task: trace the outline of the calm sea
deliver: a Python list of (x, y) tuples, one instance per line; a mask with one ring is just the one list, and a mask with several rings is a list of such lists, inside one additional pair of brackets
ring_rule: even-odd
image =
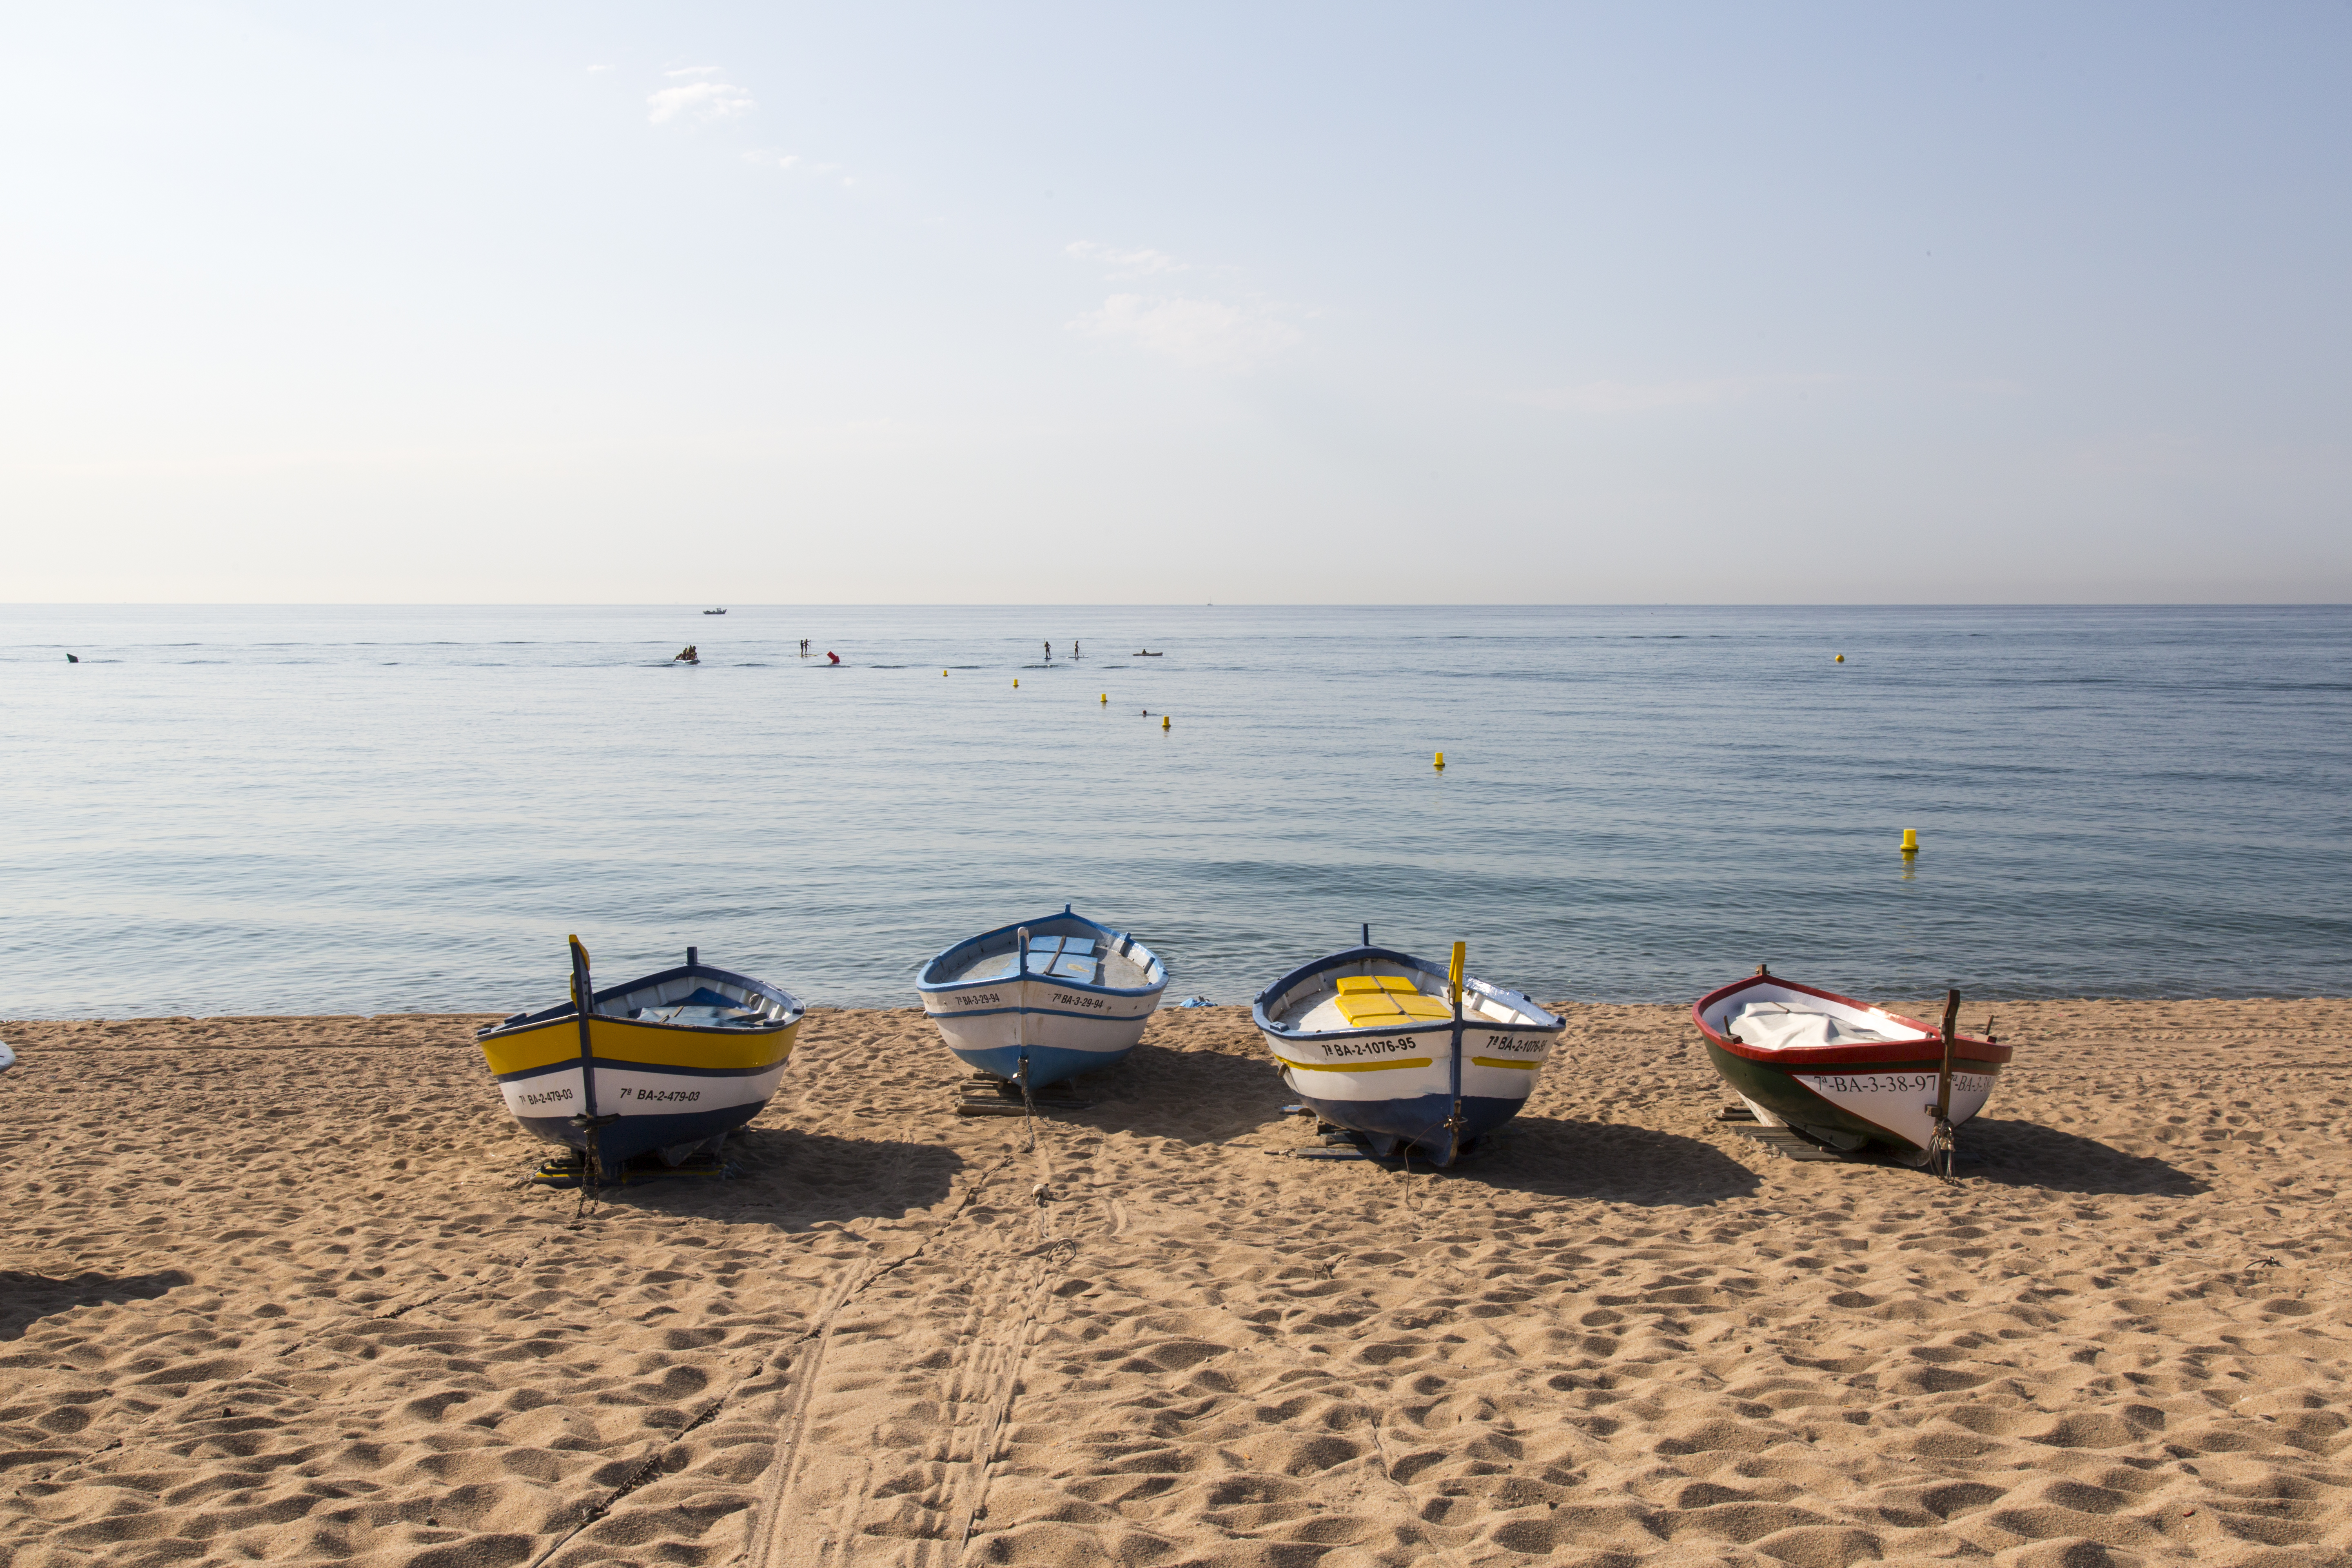
[(798, 608), (734, 605), (724, 618), (687, 608), (50, 607), (0, 610), (1, 824), (0, 1016), (515, 1009), (562, 996), (566, 932), (580, 932), (607, 981), (676, 961), (688, 944), (823, 1005), (906, 1005), (923, 960), (966, 933), (1073, 903), (1157, 947), (1182, 995), (1231, 1004), (1358, 931), (1426, 954), (1466, 940), (1475, 973), (1549, 997), (1685, 1001), (1755, 966), (1867, 996), (2226, 995), (2352, 994), (2352, 609)]

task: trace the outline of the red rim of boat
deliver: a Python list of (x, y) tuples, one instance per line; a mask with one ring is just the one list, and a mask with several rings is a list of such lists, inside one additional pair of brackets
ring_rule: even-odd
[[(1742, 979), (1705, 994), (1693, 1007), (1693, 1019), (1708, 1042), (1743, 1059), (1790, 1068), (1861, 1065), (1886, 1061), (1892, 1048), (1916, 1057), (1921, 1049), (1940, 1049), (1939, 1028), (1856, 999), (1765, 973)], [(1706, 1012), (1717, 1003), (1748, 988), (1766, 984), (1882, 1015), (1898, 1026), (1916, 1030), (1928, 1038), (1921, 1041), (1874, 1041), (1845, 1045), (1769, 1049), (1745, 1045), (1718, 1033), (1706, 1022)], [(2012, 1059), (2014, 1047), (1960, 1033), (1955, 1035), (1954, 1060), (2000, 1066)]]

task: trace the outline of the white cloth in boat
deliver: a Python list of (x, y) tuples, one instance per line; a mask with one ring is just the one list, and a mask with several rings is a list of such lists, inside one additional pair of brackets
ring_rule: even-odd
[(1747, 1046), (1773, 1050), (1920, 1037), (1908, 1032), (1884, 1030), (1823, 1013), (1791, 1010), (1785, 1003), (1750, 1003), (1733, 1011), (1725, 1020), (1725, 1031)]

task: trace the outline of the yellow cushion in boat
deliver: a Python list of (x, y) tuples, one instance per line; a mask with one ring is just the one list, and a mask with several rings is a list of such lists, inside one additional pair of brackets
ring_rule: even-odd
[(1352, 994), (1340, 995), (1336, 1003), (1341, 1015), (1350, 1026), (1367, 1026), (1401, 1022), (1403, 1016), (1396, 1002), (1385, 994)]
[(1450, 1019), (1453, 1014), (1450, 1005), (1436, 998), (1415, 994), (1393, 997), (1396, 1005), (1406, 1016), (1420, 1019)]
[(1393, 975), (1342, 976), (1336, 982), (1336, 990), (1342, 994), (1367, 994), (1383, 992), (1409, 994), (1416, 994), (1416, 987), (1409, 978)]

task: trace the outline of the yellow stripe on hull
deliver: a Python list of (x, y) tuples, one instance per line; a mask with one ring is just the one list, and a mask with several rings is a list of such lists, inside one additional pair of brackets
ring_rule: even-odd
[[(683, 1029), (597, 1016), (590, 1020), (591, 1050), (595, 1060), (724, 1070), (757, 1071), (785, 1062), (792, 1052), (802, 1019), (779, 1029)], [(579, 1060), (579, 1027), (576, 1016), (570, 1016), (480, 1042), (490, 1071), (498, 1078)]]
[(1324, 1072), (1364, 1072), (1432, 1066), (1433, 1058), (1425, 1057), (1402, 1058), (1362, 1063), (1313, 1063), (1296, 1061), (1277, 1056), (1276, 1059), (1286, 1066), (1300, 1070)]
[(1473, 1065), (1484, 1067), (1533, 1070), (1543, 1066), (1543, 1058), (1527, 1059), (1502, 1058), (1480, 1056), (1469, 1058)]

